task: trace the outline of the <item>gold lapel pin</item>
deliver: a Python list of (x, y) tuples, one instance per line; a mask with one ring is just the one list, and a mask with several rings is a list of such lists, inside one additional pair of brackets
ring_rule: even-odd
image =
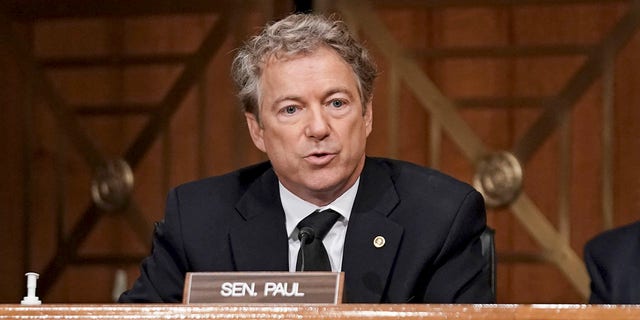
[(373, 245), (377, 248), (380, 248), (384, 246), (386, 242), (385, 238), (382, 236), (376, 236), (373, 241)]

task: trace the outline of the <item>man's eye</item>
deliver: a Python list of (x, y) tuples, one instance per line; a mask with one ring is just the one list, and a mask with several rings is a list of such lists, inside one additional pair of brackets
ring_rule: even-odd
[(284, 107), (283, 111), (287, 114), (292, 114), (296, 112), (297, 110), (298, 109), (294, 106), (287, 106), (285, 107)]
[(331, 102), (331, 106), (335, 108), (339, 108), (343, 106), (344, 104), (345, 103), (341, 100), (332, 100)]

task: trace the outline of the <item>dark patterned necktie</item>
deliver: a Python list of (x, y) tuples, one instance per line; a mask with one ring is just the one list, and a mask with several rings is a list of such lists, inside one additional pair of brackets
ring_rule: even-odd
[(300, 248), (298, 255), (296, 267), (296, 271), (331, 271), (331, 267), (327, 252), (322, 242), (322, 240), (341, 215), (330, 209), (322, 211), (316, 211), (301, 221), (297, 226), (299, 232), (298, 237), (301, 242)]

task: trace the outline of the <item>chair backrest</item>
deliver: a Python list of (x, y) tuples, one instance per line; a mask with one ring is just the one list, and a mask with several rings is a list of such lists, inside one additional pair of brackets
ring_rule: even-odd
[(489, 272), (490, 278), (490, 286), (494, 303), (496, 298), (496, 266), (495, 247), (494, 238), (495, 234), (495, 230), (487, 226), (481, 235), (482, 254), (485, 259), (485, 266), (491, 270), (484, 270)]

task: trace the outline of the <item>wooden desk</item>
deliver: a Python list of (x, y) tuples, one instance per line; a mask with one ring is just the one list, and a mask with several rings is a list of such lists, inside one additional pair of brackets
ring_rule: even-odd
[(40, 306), (0, 305), (0, 319), (85, 319), (89, 320), (116, 319), (295, 319), (473, 319), (493, 320), (498, 319), (521, 320), (636, 320), (640, 320), (640, 305), (627, 306), (617, 305), (604, 305), (600, 306), (590, 305), (391, 305), (361, 304), (327, 305), (196, 305), (150, 304), (107, 304), (101, 305), (79, 304), (45, 304)]

